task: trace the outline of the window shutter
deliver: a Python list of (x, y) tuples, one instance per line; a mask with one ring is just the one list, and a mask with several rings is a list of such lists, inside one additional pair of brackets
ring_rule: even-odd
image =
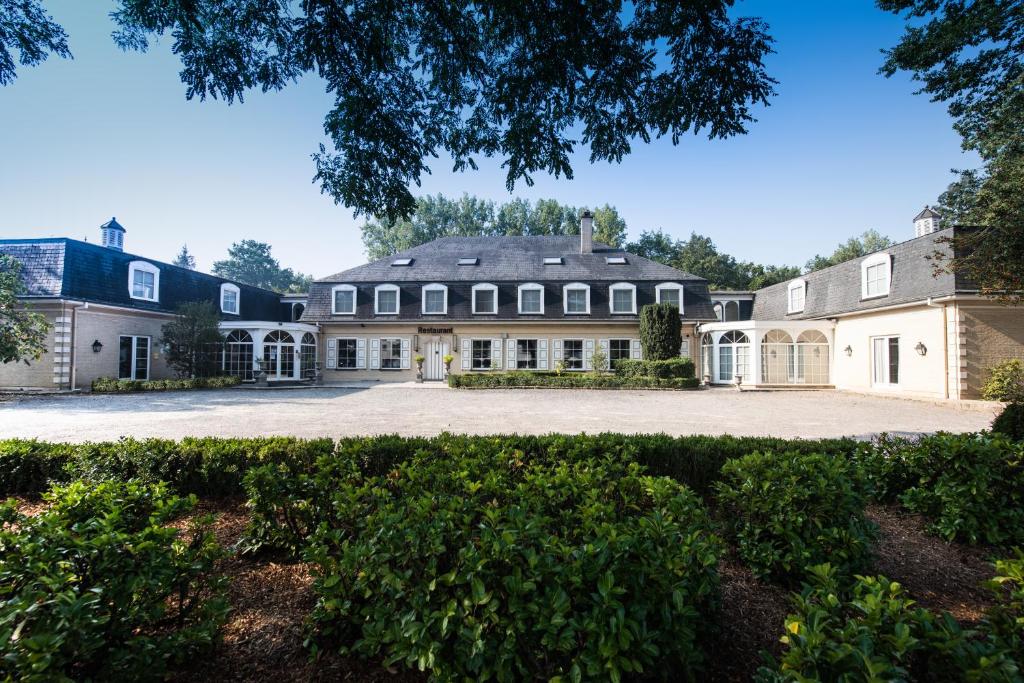
[(641, 344), (639, 339), (631, 339), (631, 359), (642, 359), (642, 353)]
[(512, 370), (516, 369), (516, 339), (508, 339), (506, 344), (507, 354), (507, 369)]
[(461, 350), (461, 367), (463, 371), (467, 371), (471, 369), (471, 359), (472, 350), (471, 339), (463, 336)]
[(357, 350), (356, 367), (363, 370), (366, 366), (366, 338), (357, 338)]
[(683, 339), (681, 342), (680, 352), (680, 356), (686, 358), (691, 357), (690, 348), (690, 339)]
[(560, 361), (564, 360), (562, 349), (562, 339), (554, 339), (553, 342), (553, 358), (556, 363)]
[(592, 339), (586, 339), (584, 342), (584, 370), (593, 370), (593, 365), (592, 360), (595, 347), (595, 341)]
[(538, 368), (541, 370), (548, 370), (548, 339), (540, 339), (538, 342)]
[(607, 370), (613, 369), (610, 356), (610, 339), (599, 339), (599, 345), (605, 359), (605, 368), (601, 368)]
[(375, 370), (380, 368), (380, 338), (371, 339), (370, 364), (370, 369)]
[(401, 367), (404, 371), (410, 368), (410, 342), (408, 338), (403, 338), (401, 341)]
[(326, 363), (326, 367), (329, 369), (335, 369), (337, 366), (337, 337), (328, 337), (326, 343), (327, 356)]
[(495, 361), (497, 361), (500, 369), (501, 365), (502, 351), (502, 343), (501, 339), (491, 339), (491, 350), (492, 368)]

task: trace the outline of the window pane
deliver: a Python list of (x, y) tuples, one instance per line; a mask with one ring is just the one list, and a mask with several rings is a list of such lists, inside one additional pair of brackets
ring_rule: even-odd
[(665, 303), (672, 304), (679, 307), (679, 289), (664, 289), (660, 291), (660, 302)]
[(583, 340), (563, 340), (563, 361), (567, 370), (582, 370), (584, 366), (583, 363)]
[(123, 336), (119, 338), (119, 379), (131, 379), (132, 375), (132, 366), (133, 338), (129, 336)]
[(541, 313), (541, 290), (537, 289), (523, 289), (521, 293), (522, 312), (527, 313)]
[(494, 294), (496, 293), (492, 290), (478, 290), (474, 292), (476, 305), (475, 310), (478, 313), (491, 313), (495, 312)]
[(472, 369), (477, 370), (487, 370), (492, 368), (492, 341), (488, 339), (486, 340), (472, 340)]
[(384, 290), (377, 292), (378, 302), (378, 312), (385, 313), (397, 313), (397, 292), (393, 290)]
[(381, 369), (401, 369), (401, 339), (380, 339), (381, 351)]
[(632, 291), (623, 289), (613, 290), (613, 312), (631, 312), (633, 308), (632, 303)]
[(517, 340), (517, 369), (537, 369), (537, 340)]
[(586, 313), (586, 290), (578, 289), (570, 289), (566, 291), (566, 310), (570, 313)]
[(442, 290), (426, 290), (425, 295), (425, 312), (430, 313), (443, 313), (445, 308), (445, 292)]
[(899, 384), (899, 337), (890, 337), (888, 340), (888, 361), (889, 383), (894, 384)]
[(135, 373), (133, 379), (140, 380), (148, 380), (148, 367), (149, 339), (146, 337), (136, 337), (136, 346)]
[(154, 292), (155, 278), (154, 274), (150, 272), (135, 269), (133, 277), (133, 296), (143, 298), (151, 299), (155, 298)]
[(340, 369), (357, 369), (357, 339), (339, 339), (337, 342), (337, 367)]
[(609, 361), (612, 363), (619, 360), (630, 358), (631, 352), (630, 347), (631, 343), (629, 339), (611, 339), (609, 342)]
[(335, 292), (335, 311), (342, 313), (349, 313), (354, 312), (354, 292), (350, 290), (340, 290)]
[(719, 363), (719, 377), (720, 381), (730, 381), (733, 379), (732, 362), (732, 346), (721, 346), (719, 349), (720, 354)]
[(234, 291), (226, 290), (224, 293), (223, 310), (227, 312), (237, 312), (237, 295)]

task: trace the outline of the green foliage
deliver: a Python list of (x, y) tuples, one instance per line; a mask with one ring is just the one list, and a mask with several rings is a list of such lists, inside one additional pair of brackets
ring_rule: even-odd
[(145, 380), (120, 380), (112, 378), (98, 378), (92, 382), (91, 391), (99, 393), (125, 393), (141, 391), (156, 391), (213, 388), (224, 388), (238, 385), (242, 380), (236, 376), (218, 376), (214, 377), (199, 377), (188, 379)]
[(670, 359), (679, 357), (681, 345), (681, 328), (679, 316), (679, 308), (673, 304), (664, 303), (644, 305), (641, 309), (639, 334), (644, 358), (657, 361)]
[(475, 389), (518, 387), (566, 388), (577, 389), (665, 389), (669, 390), (692, 389), (699, 387), (699, 381), (693, 378), (629, 376), (561, 371), (556, 370), (552, 372), (517, 371), (451, 374), (448, 378), (449, 386), (454, 388)]
[(296, 272), (289, 268), (282, 268), (279, 263), (271, 254), (271, 245), (253, 240), (244, 240), (233, 244), (228, 250), (228, 259), (214, 262), (212, 269), (213, 274), (236, 282), (278, 292), (307, 292), (312, 282), (312, 277)]
[(594, 372), (600, 373), (608, 370), (609, 361), (608, 354), (602, 349), (600, 345), (597, 345), (593, 351), (591, 359), (591, 365)]
[(662, 379), (677, 378), (693, 378), (695, 373), (694, 361), (690, 358), (677, 357), (666, 360), (624, 359), (617, 361), (615, 369), (616, 374), (625, 378), (658, 378)]
[(188, 249), (187, 244), (185, 244), (171, 263), (176, 266), (190, 270), (195, 270), (196, 266), (196, 262), (194, 257)]
[(715, 490), (719, 513), (737, 547), (738, 554), (757, 575), (785, 584), (800, 582), (808, 566), (831, 561), (842, 576), (849, 576), (869, 565), (877, 532), (876, 527), (864, 517), (865, 496), (856, 468), (845, 459), (818, 453), (770, 452), (751, 454), (725, 463)]
[(12, 680), (160, 680), (169, 666), (180, 664), (213, 646), (228, 612), (224, 580), (213, 577), (213, 564), (222, 555), (208, 527), (210, 519), (199, 519), (186, 534), (166, 524), (191, 510), (195, 501), (169, 495), (163, 486), (144, 486), (133, 482), (93, 485), (80, 482), (52, 492), (47, 498), (53, 505), (34, 517), (18, 514), (14, 500), (0, 507), (0, 675)]
[(857, 458), (875, 498), (884, 502), (900, 501), (905, 508), (929, 517), (931, 531), (947, 539), (970, 543), (1007, 544), (1024, 544), (1024, 443), (1014, 442), (1001, 434), (940, 434), (916, 440), (886, 439), (875, 448), (867, 448), (858, 453)]
[(875, 230), (869, 229), (859, 237), (852, 237), (844, 243), (840, 244), (830, 256), (817, 255), (806, 263), (805, 272), (812, 272), (870, 254), (892, 246), (896, 243), (890, 238), (882, 235)]
[(1009, 359), (995, 365), (988, 370), (988, 376), (982, 390), (982, 398), (994, 401), (1003, 401), (1011, 403), (1024, 403), (1024, 361), (1017, 359)]
[(563, 461), (551, 457), (527, 462), (512, 450), (476, 451), (467, 449), (441, 458), (419, 453), (384, 476), (368, 477), (355, 472), (332, 472), (328, 519), (318, 524), (306, 556), (316, 567), (315, 649), (330, 648), (429, 672), (439, 680), (604, 679), (670, 670), (691, 677), (702, 661), (698, 639), (717, 606), (717, 558), (723, 550), (697, 497), (670, 479), (645, 476), (639, 466), (610, 457)]
[[(10, 85), (16, 78), (15, 66), (16, 61), (24, 66), (34, 66), (40, 64), (52, 53), (64, 58), (70, 58), (71, 54), (67, 41), (67, 35), (63, 28), (54, 22), (38, 0), (23, 0), (19, 2), (0, 2), (0, 34), (3, 38), (0, 42), (0, 86)], [(19, 55), (17, 61), (11, 50), (16, 47)]]
[[(32, 311), (16, 298), (24, 291), (24, 286), (20, 278), (23, 264), (12, 256), (0, 254), (0, 364), (22, 361), (28, 364), (30, 360), (38, 360), (46, 350), (45, 344), (50, 326), (45, 317)], [(0, 86), (4, 83), (4, 67), (3, 62), (4, 46), (0, 43)], [(0, 7), (0, 30), (3, 24), (2, 19), (5, 9)]]
[(1004, 435), (1013, 440), (1018, 441), (1024, 441), (1024, 403), (1013, 403), (1006, 406), (995, 419), (992, 424), (992, 432)]
[(182, 378), (212, 377), (216, 372), (218, 356), (224, 340), (219, 330), (220, 314), (217, 307), (211, 302), (196, 301), (180, 304), (176, 309), (176, 315), (173, 320), (162, 325), (159, 343), (166, 348), (166, 362)]

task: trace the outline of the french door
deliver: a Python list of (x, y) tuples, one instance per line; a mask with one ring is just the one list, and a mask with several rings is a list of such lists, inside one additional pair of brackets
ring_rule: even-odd
[(263, 369), (266, 373), (268, 380), (293, 379), (295, 375), (295, 347), (294, 339), (289, 333), (281, 331), (275, 331), (268, 334), (264, 339), (263, 354)]
[(899, 337), (895, 336), (872, 338), (872, 383), (877, 386), (895, 386), (899, 384)]

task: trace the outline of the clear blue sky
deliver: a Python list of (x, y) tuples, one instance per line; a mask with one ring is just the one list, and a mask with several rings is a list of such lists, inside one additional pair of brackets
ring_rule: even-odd
[[(322, 121), (331, 101), (319, 80), (311, 76), (277, 94), (252, 93), (244, 104), (186, 101), (168, 38), (145, 54), (119, 52), (110, 39), (109, 4), (96, 0), (53, 0), (45, 3), (69, 33), (74, 60), (49, 59), (40, 67), (20, 69), (16, 83), (0, 90), (0, 237), (65, 236), (98, 240), (98, 226), (114, 214), (127, 229), (126, 250), (169, 261), (185, 242), (206, 271), (232, 242), (247, 238), (270, 242), (282, 264), (320, 277), (363, 262), (358, 218), (319, 192), (310, 155), (323, 138)], [(765, 17), (777, 42), (767, 68), (780, 83), (771, 107), (761, 110), (747, 135), (722, 142), (690, 137), (674, 147), (668, 139), (637, 147), (621, 164), (589, 165), (586, 153), (577, 154), (573, 181), (540, 176), (534, 187), (519, 186), (514, 194), (531, 199), (551, 197), (572, 205), (613, 204), (627, 221), (631, 237), (658, 226), (681, 238), (694, 231), (712, 236), (719, 248), (742, 259), (796, 265), (871, 227), (900, 241), (912, 236), (911, 217), (948, 184), (950, 168), (973, 166), (973, 159), (962, 154), (945, 107), (913, 93), (915, 86), (905, 75), (886, 80), (877, 74), (882, 48), (893, 45), (903, 30), (901, 20), (878, 10), (870, 0), (749, 0), (737, 3), (736, 14)], [(499, 160), (489, 160), (479, 172), (455, 173), (436, 161), (420, 192), (458, 196), (465, 192), (497, 201), (509, 200)]]

